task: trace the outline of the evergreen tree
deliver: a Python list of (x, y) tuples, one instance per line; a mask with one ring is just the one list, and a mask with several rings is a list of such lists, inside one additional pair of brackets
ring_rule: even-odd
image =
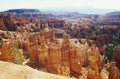
[(114, 52), (115, 45), (113, 44), (110, 45), (110, 44), (106, 46), (105, 47), (105, 53), (104, 54), (106, 63), (107, 61), (110, 62), (112, 58), (112, 56)]
[(23, 63), (25, 60), (23, 53), (23, 51), (20, 51), (20, 50), (16, 42), (14, 42), (13, 53), (13, 58), (14, 58), (13, 62), (17, 64), (23, 64)]

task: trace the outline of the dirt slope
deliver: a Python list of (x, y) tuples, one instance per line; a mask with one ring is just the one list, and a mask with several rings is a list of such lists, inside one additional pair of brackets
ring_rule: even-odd
[(73, 79), (71, 78), (61, 76), (48, 73), (44, 72), (38, 71), (27, 66), (16, 65), (16, 64), (5, 62), (0, 61), (0, 79)]

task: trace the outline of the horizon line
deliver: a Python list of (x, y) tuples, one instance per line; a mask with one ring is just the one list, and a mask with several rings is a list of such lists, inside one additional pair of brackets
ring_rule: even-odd
[(101, 14), (113, 12), (117, 12), (120, 11), (120, 9), (107, 9), (93, 8), (88, 8), (84, 7), (86, 8), (63, 8), (65, 9), (61, 8), (50, 8), (52, 9), (48, 8), (47, 9), (41, 8), (12, 8), (4, 9), (0, 9), (0, 12), (3, 12), (8, 10), (21, 9), (36, 9), (43, 12), (77, 12), (87, 14)]

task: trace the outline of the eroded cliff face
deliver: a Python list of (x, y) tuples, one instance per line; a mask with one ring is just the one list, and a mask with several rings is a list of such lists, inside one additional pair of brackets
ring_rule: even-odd
[(65, 24), (66, 23), (62, 20), (52, 19), (42, 19), (38, 18), (40, 19), (35, 18), (37, 19), (31, 18), (27, 18), (20, 16), (16, 16), (15, 14), (5, 13), (0, 13), (0, 28), (1, 30), (16, 31), (28, 31), (33, 32), (42, 31), (45, 27), (56, 28), (62, 28)]
[[(86, 40), (84, 44), (84, 42), (79, 42), (79, 40), (70, 39), (69, 35), (63, 35), (63, 37), (64, 38), (60, 39), (55, 38), (54, 33), (53, 31), (35, 32), (37, 33), (25, 32), (9, 32), (1, 31), (0, 34), (1, 39), (0, 50), (0, 60), (2, 60), (7, 61), (12, 60), (11, 49), (14, 44), (15, 41), (20, 49), (25, 53), (23, 54), (29, 58), (29, 60), (28, 65), (34, 68), (36, 68), (43, 71), (48, 72), (65, 76), (74, 76), (80, 79), (105, 79), (103, 76), (104, 71), (106, 71), (105, 74), (107, 79), (109, 77), (108, 73), (112, 73), (111, 70), (112, 70), (110, 66), (112, 65), (109, 65), (106, 69), (104, 63), (104, 58), (100, 53), (99, 49), (94, 43), (90, 45), (89, 45)], [(114, 73), (114, 79), (118, 79), (117, 78), (119, 75), (116, 77)], [(119, 73), (119, 72), (118, 68), (117, 71), (114, 71)], [(107, 70), (108, 69), (110, 70)]]
[[(35, 18), (26, 18), (22, 16), (18, 16), (13, 13), (6, 13), (2, 12), (4, 13), (0, 13), (0, 29), (2, 30), (15, 31), (24, 32), (22, 31), (26, 32), (24, 31), (31, 32), (36, 32), (43, 31), (46, 27), (55, 31), (58, 35), (55, 36), (60, 37), (61, 33), (66, 33), (70, 34), (71, 37), (80, 38), (87, 38), (93, 40), (95, 40), (97, 43), (97, 45), (103, 45), (105, 42), (105, 44), (112, 43), (115, 41), (115, 38), (112, 37), (116, 36), (120, 29), (118, 24), (113, 24), (116, 22), (111, 23), (107, 20), (109, 22), (105, 22), (106, 23), (108, 24), (104, 24), (104, 23), (104, 21), (100, 22), (102, 21), (98, 18), (100, 17), (91, 17), (93, 16), (89, 17), (79, 18), (80, 19), (76, 18), (75, 20), (75, 18), (59, 20), (57, 19), (51, 19)], [(115, 18), (114, 21), (116, 21)]]
[(112, 58), (116, 63), (116, 65), (120, 70), (120, 56), (119, 58), (120, 54), (120, 47), (116, 47), (115, 49), (115, 53), (114, 51)]
[(111, 64), (109, 68), (109, 79), (120, 79), (120, 72), (116, 66), (115, 64)]

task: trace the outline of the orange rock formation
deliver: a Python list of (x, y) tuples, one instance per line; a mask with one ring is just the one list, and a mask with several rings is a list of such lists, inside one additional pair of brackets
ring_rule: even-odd
[[(99, 75), (99, 70), (101, 66), (99, 63), (101, 63), (102, 59), (101, 61), (100, 56), (98, 48), (95, 46), (89, 46), (87, 43), (83, 44), (77, 43), (77, 45), (75, 41), (72, 41), (71, 43), (69, 36), (70, 35), (63, 35), (63, 37), (62, 42), (61, 42), (55, 38), (53, 31), (49, 31), (45, 32), (38, 32), (34, 33), (22, 32), (24, 33), (16, 32), (11, 32), (7, 34), (6, 33), (8, 32), (3, 32), (5, 33), (3, 34), (8, 36), (7, 39), (12, 39), (16, 40), (20, 49), (23, 49), (24, 53), (28, 55), (30, 60), (28, 64), (29, 65), (35, 68), (36, 68), (47, 71), (53, 73), (57, 73), (60, 75), (68, 76), (73, 75), (77, 77), (82, 74), (82, 66), (88, 66), (89, 64), (90, 69), (88, 69), (88, 75), (92, 73), (94, 73), (95, 77), (98, 77)], [(4, 38), (3, 35), (2, 38)], [(7, 52), (9, 51), (7, 50), (6, 50)], [(10, 56), (9, 53), (8, 55)]]

